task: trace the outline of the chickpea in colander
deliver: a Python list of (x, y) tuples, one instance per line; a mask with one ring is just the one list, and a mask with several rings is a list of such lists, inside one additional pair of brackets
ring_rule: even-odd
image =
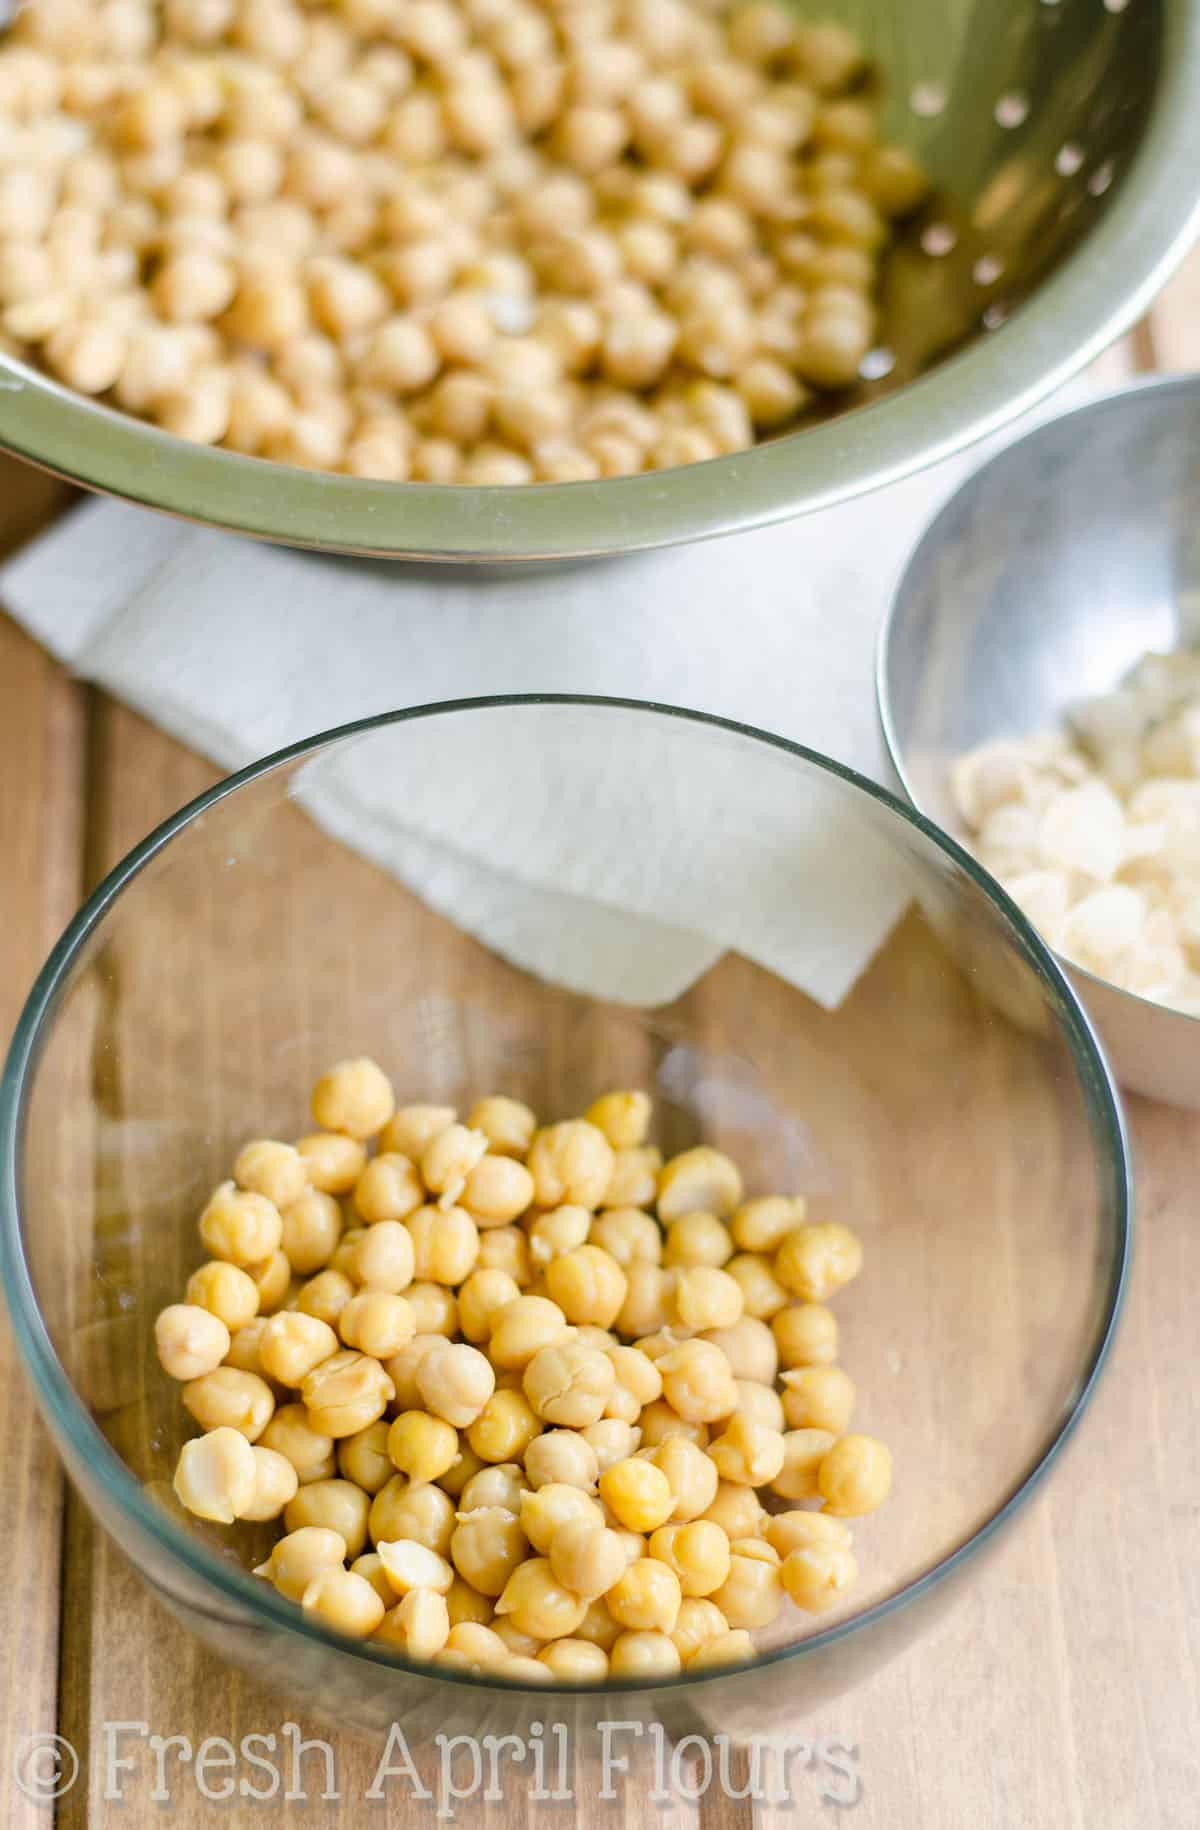
[[(382, 480), (497, 485), (588, 480), (707, 460), (801, 422), (807, 408), (853, 384), (874, 337), (880, 267), (897, 219), (921, 203), (926, 180), (911, 153), (881, 141), (857, 43), (837, 25), (805, 23), (776, 0), (751, 0), (718, 17), (700, 6), (645, 7), (586, 17), (540, 0), (495, 15), (471, 5), (214, 7), (211, 0), (121, 0), (100, 10), (30, 0), (0, 43), (0, 336), (72, 389), (105, 398), (179, 436), (279, 462)], [(377, 1136), (396, 1116), (373, 1065), (351, 1057), (321, 1078), (313, 1107), (318, 1126), (356, 1140)], [(620, 1091), (584, 1115), (616, 1153), (642, 1147), (646, 1096)], [(498, 1155), (526, 1157), (532, 1140), (519, 1100), (493, 1094), (479, 1129)], [(264, 1152), (242, 1186), (275, 1201), (296, 1179), (291, 1161)], [(489, 1170), (479, 1201), (509, 1206), (517, 1183)], [(401, 1122), (380, 1147), (420, 1160), (412, 1127)]]
[[(293, 1146), (260, 1137), (247, 1144), (200, 1217), (201, 1244), (214, 1254), (155, 1323), (157, 1355), (200, 1431), (180, 1451), (175, 1490), (183, 1506), (211, 1522), (279, 1521), (279, 1542), (257, 1572), (322, 1625), (446, 1666), (543, 1683), (658, 1677), (740, 1661), (787, 1603), (821, 1614), (851, 1593), (858, 1569), (847, 1523), (875, 1511), (891, 1490), (892, 1456), (877, 1437), (849, 1432), (856, 1388), (837, 1361), (837, 1321), (827, 1304), (862, 1268), (862, 1243), (844, 1224), (810, 1221), (798, 1197), (746, 1195), (740, 1170), (725, 1152), (702, 1144), (664, 1161), (646, 1140), (653, 1111), (647, 1094), (622, 1089), (600, 1095), (585, 1115), (539, 1128), (533, 1109), (506, 1093), (477, 1100), (463, 1125), (449, 1106), (398, 1104), (388, 1077), (366, 1057), (339, 1063), (318, 1081), (311, 1112), (324, 1129)], [(653, 88), (638, 102), (650, 124), (669, 103)], [(638, 1159), (605, 1208), (622, 1152)], [(250, 1245), (274, 1241), (269, 1262), (249, 1259)], [(828, 130), (850, 136), (862, 125), (851, 115)], [(769, 1283), (779, 1302), (745, 1302)]]

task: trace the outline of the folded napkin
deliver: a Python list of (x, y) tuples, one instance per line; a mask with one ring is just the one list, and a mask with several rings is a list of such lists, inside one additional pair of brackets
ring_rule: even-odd
[[(977, 451), (839, 508), (758, 532), (628, 558), (500, 572), (364, 561), (288, 551), (100, 499), (79, 506), (0, 570), (0, 603), (63, 662), (229, 770), (335, 724), (406, 706), (507, 691), (622, 695), (715, 712), (800, 741), (881, 780), (888, 774), (874, 705), (873, 660), (880, 622), (900, 567), (930, 517), (978, 459)], [(837, 832), (789, 806), (787, 779), (767, 769), (761, 818), (782, 844), (724, 832), (735, 867), (754, 871), (762, 916), (754, 921), (711, 895), (714, 834), (693, 810), (722, 804), (719, 765), (695, 780), (641, 742), (617, 757), (604, 717), (582, 721), (577, 740), (548, 766), (533, 726), (501, 762), (523, 781), (523, 819), (499, 833), (477, 789), (487, 772), (430, 769), (418, 817), (411, 794), (394, 795), (363, 747), (327, 756), (305, 773), (299, 790), (311, 814), (514, 963), (583, 993), (653, 1006), (672, 1000), (733, 944), (830, 1007), (842, 999), (910, 898), (903, 869), (841, 843)], [(679, 840), (700, 827), (691, 853)]]

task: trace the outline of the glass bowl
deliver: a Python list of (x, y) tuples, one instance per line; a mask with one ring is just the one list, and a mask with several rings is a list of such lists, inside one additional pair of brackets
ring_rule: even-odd
[[(55, 1441), (86, 1502), (161, 1599), (201, 1640), (266, 1680), (367, 1731), (403, 1718), (406, 1733), (611, 1715), (643, 1715), (681, 1732), (765, 1733), (853, 1682), (923, 1630), (954, 1575), (1016, 1513), (1079, 1419), (1105, 1356), (1120, 1304), (1131, 1235), (1129, 1167), (1117, 1094), (1081, 1007), (1052, 954), (964, 851), (880, 789), (798, 746), (695, 713), (616, 700), (522, 697), (420, 707), (319, 736), (222, 782), (147, 838), (98, 888), (48, 959), (16, 1031), (0, 1100), (0, 1260), (18, 1343)], [(245, 1138), (308, 1130), (307, 1089), (324, 1065), (355, 1051), (386, 1063), (402, 1101), (510, 1091), (550, 1118), (576, 1112), (603, 1087), (644, 1084), (656, 1094), (656, 1138), (671, 1152), (703, 1137), (729, 1149), (755, 1192), (804, 1192), (813, 1215), (852, 1221), (866, 1244), (864, 1274), (838, 1302), (861, 1426), (892, 1443), (898, 1478), (887, 1507), (855, 1528), (860, 1587), (841, 1613), (817, 1618), (786, 1609), (756, 1665), (653, 1684), (552, 1692), (410, 1665), (386, 1650), (328, 1635), (248, 1571), (276, 1528), (202, 1526), (171, 1504), (170, 1481), (186, 1421), (176, 1388), (156, 1366), (152, 1321), (201, 1259), (195, 1217)], [(641, 971), (641, 1004), (566, 990), (568, 929), (602, 935), (586, 973), (615, 992)], [(407, 847), (390, 858), (422, 895), (326, 831), (333, 824), (381, 857), (382, 811), (402, 822)], [(828, 1009), (780, 975), (832, 987), (886, 936), (846, 997)], [(654, 925), (637, 886), (651, 880), (677, 897), (678, 926)], [(453, 919), (490, 838), (497, 849), (469, 903), (488, 949)], [(655, 1004), (652, 984), (705, 965), (699, 977)], [(608, 905), (588, 891), (621, 879)]]

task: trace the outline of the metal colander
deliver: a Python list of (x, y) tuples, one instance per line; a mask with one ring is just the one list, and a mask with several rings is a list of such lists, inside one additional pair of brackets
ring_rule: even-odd
[(0, 443), (80, 482), (163, 509), (295, 544), (422, 559), (502, 561), (619, 552), (738, 530), (831, 504), (918, 468), (999, 426), (1082, 365), (1134, 319), (1188, 245), (1200, 212), (1200, 3), (1187, 0), (806, 0), (799, 11), (845, 22), (872, 52), (884, 103), (884, 132), (918, 151), (933, 178), (934, 195), (893, 252), (885, 275), (881, 337), (843, 411), (744, 453), (672, 471), (597, 482), (500, 488), (381, 483), (302, 471), (180, 441), (71, 393), (12, 359), (0, 358)]

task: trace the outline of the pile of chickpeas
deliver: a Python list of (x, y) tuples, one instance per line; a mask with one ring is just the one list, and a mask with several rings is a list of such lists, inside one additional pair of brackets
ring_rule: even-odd
[(902, 148), (881, 143), (859, 44), (836, 24), (804, 22), (778, 0), (750, 0), (729, 13), (705, 0), (77, 0), (26, 0), (0, 46), (0, 338), (63, 382), (186, 438), (289, 464), (384, 480), (482, 484), (576, 481), (683, 465), (742, 449), (795, 423), (820, 393), (852, 385), (874, 337), (879, 266), (894, 220), (915, 208), (927, 186), (919, 164)]
[(582, 1117), (539, 1128), (532, 1110), (508, 1096), (481, 1098), (461, 1124), (451, 1107), (396, 1104), (388, 1078), (370, 1059), (340, 1062), (317, 1082), (311, 1106), (319, 1131), (292, 1143), (250, 1141), (199, 1217), (208, 1259), (155, 1324), (159, 1358), (201, 1431), (180, 1453), (174, 1491), (191, 1514), (225, 1523), (282, 1519), (284, 1534), (255, 1573), (331, 1629), (394, 1646), (413, 1659), (539, 1683), (658, 1677), (746, 1660), (787, 1599), (815, 1614), (843, 1600), (857, 1577), (848, 1519), (874, 1511), (891, 1488), (891, 1456), (882, 1441), (849, 1431), (855, 1386), (837, 1363), (839, 1325), (826, 1300), (859, 1273), (863, 1248), (844, 1224), (807, 1222), (803, 1199), (775, 1195), (748, 1200), (733, 1160), (705, 1145), (667, 1160), (646, 1141), (652, 1102), (643, 1091), (606, 1092)]

